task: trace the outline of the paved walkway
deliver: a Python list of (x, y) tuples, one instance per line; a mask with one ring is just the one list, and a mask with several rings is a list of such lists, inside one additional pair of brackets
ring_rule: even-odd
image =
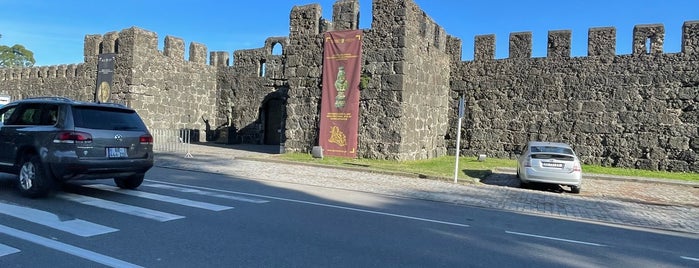
[[(259, 180), (280, 181), (369, 192), (397, 196), (423, 199), (526, 213), (546, 215), (657, 229), (699, 234), (699, 185), (674, 185), (675, 191), (682, 191), (688, 201), (676, 202), (651, 202), (632, 196), (621, 198), (602, 195), (575, 195), (547, 190), (530, 190), (513, 187), (510, 182), (500, 184), (493, 181), (506, 181), (513, 176), (503, 173), (497, 173), (491, 183), (459, 184), (441, 180), (420, 179), (415, 176), (313, 166), (275, 161), (273, 155), (278, 152), (277, 148), (266, 146), (245, 145), (233, 146), (214, 146), (192, 145), (190, 151), (194, 158), (185, 158), (183, 153), (157, 153), (156, 166), (226, 174)], [(622, 183), (626, 180), (606, 179), (602, 177), (588, 180), (600, 188), (609, 183)], [(594, 193), (594, 187), (583, 187), (583, 192)], [(680, 195), (673, 192), (658, 195)], [(649, 188), (658, 183), (650, 181)]]

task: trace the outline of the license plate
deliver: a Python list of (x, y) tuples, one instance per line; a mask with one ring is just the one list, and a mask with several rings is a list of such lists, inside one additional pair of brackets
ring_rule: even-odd
[(107, 157), (110, 158), (124, 158), (128, 157), (127, 150), (127, 148), (120, 147), (116, 148), (109, 148), (108, 146), (107, 151)]
[(547, 162), (542, 162), (542, 166), (544, 167), (559, 168), (563, 168), (564, 164), (563, 163)]

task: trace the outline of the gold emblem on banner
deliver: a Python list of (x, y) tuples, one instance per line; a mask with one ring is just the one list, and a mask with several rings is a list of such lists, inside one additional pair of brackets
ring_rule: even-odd
[(108, 102), (110, 98), (111, 92), (109, 84), (106, 81), (102, 81), (99, 87), (98, 96), (98, 101), (101, 102)]
[(347, 140), (346, 136), (337, 126), (333, 126), (331, 129), (331, 136), (328, 142), (336, 144), (340, 146), (346, 146), (347, 144)]

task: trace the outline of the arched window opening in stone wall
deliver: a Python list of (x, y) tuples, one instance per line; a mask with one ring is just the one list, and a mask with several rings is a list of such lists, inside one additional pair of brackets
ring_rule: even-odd
[(115, 42), (114, 49), (114, 53), (119, 53), (119, 39), (116, 39)]
[(103, 42), (100, 42), (99, 45), (99, 51), (98, 49), (99, 53), (97, 54), (102, 54), (104, 49), (104, 45)]
[(272, 45), (272, 50), (271, 54), (274, 55), (282, 55), (283, 53), (283, 49), (284, 49), (282, 44), (280, 43), (276, 43)]

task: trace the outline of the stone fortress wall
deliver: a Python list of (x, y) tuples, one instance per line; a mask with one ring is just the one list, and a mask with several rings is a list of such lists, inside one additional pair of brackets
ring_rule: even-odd
[(549, 31), (547, 58), (531, 58), (531, 32), (514, 33), (510, 35), (509, 59), (494, 60), (495, 35), (476, 36), (474, 61), (457, 63), (452, 70), (452, 91), (465, 96), (467, 106), (464, 126), (466, 142), (462, 148), (466, 154), (484, 153), (500, 157), (512, 157), (519, 153), (524, 143), (529, 140), (563, 141), (572, 144), (586, 163), (656, 170), (699, 171), (699, 21), (684, 22), (682, 30), (682, 52), (663, 54), (664, 25), (637, 25), (633, 32), (632, 55), (616, 55), (616, 29), (610, 27), (589, 29), (588, 57), (570, 57), (571, 31)]
[[(636, 168), (698, 172), (699, 165), (699, 22), (685, 22), (683, 29), (682, 53), (664, 54), (662, 48), (664, 29), (662, 25), (639, 25), (634, 30), (633, 55), (616, 55), (616, 31), (610, 27), (589, 29), (588, 57), (570, 57), (571, 31), (559, 30), (549, 32), (548, 55), (544, 58), (532, 58), (531, 32), (510, 34), (509, 58), (495, 60), (495, 35), (475, 36), (474, 61), (461, 61), (461, 40), (448, 34), (411, 0), (374, 0), (372, 28), (364, 29), (359, 138), (359, 157), (401, 160), (424, 159), (455, 153), (457, 105), (460, 96), (465, 96), (466, 104), (460, 151), (466, 155), (483, 154), (500, 157), (514, 157), (528, 140), (566, 141), (572, 144), (586, 163)], [(281, 144), (286, 151), (309, 152), (317, 143), (320, 105), (323, 33), (327, 31), (358, 29), (360, 3), (356, 0), (339, 0), (334, 4), (332, 21), (323, 18), (321, 7), (315, 4), (294, 7), (290, 14), (290, 29), (288, 37), (269, 37), (261, 48), (233, 51), (233, 58), (225, 51), (211, 51), (206, 65), (206, 46), (196, 43), (189, 44), (189, 60), (184, 59), (184, 40), (166, 35), (163, 51), (159, 51), (157, 34), (135, 27), (102, 35), (88, 35), (85, 39), (85, 63), (80, 64), (18, 69), (0, 69), (0, 93), (10, 94), (13, 99), (33, 96), (58, 95), (89, 101), (93, 99), (98, 53), (117, 52), (112, 100), (124, 103), (139, 111), (150, 128), (192, 128), (208, 134), (200, 140), (232, 143)]]
[(206, 48), (203, 44), (191, 43), (189, 61), (184, 61), (184, 43), (182, 39), (169, 36), (165, 37), (165, 47), (161, 52), (158, 48), (158, 39), (155, 33), (134, 27), (117, 32), (111, 32), (104, 35), (86, 35), (84, 48), (85, 64), (9, 69), (0, 69), (0, 93), (8, 94), (14, 99), (42, 96), (61, 96), (83, 101), (94, 101), (98, 54), (103, 53), (116, 53), (115, 68), (110, 101), (124, 104), (138, 111), (149, 128), (181, 129), (183, 128), (204, 129), (202, 121), (197, 119), (203, 116), (210, 117), (216, 116), (216, 104), (219, 98), (217, 87), (217, 69), (206, 65)]

